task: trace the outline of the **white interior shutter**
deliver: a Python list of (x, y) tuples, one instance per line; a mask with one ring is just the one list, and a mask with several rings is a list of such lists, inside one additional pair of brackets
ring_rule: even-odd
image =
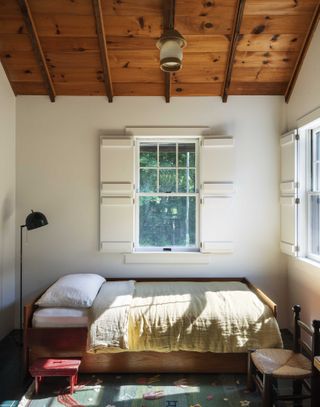
[(130, 137), (101, 137), (100, 154), (100, 247), (101, 251), (118, 253), (127, 252), (132, 252), (133, 247), (134, 219), (134, 150), (133, 139)]
[(297, 226), (297, 220), (299, 200), (298, 191), (298, 170), (297, 166), (298, 152), (298, 134), (296, 129), (281, 136), (280, 143), (281, 164), (280, 179), (280, 214), (281, 218), (280, 227), (280, 248), (283, 253), (294, 256), (298, 255)]
[(234, 224), (233, 220), (234, 168), (234, 141), (233, 137), (219, 136), (213, 137), (203, 137), (200, 152), (200, 197), (201, 201), (200, 210), (200, 231), (201, 251), (205, 253), (227, 253), (233, 251), (233, 228)]

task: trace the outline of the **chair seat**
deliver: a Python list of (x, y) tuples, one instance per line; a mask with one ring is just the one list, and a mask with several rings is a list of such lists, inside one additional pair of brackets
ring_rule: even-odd
[(293, 351), (284, 349), (259, 349), (251, 354), (252, 360), (257, 369), (263, 374), (270, 374), (277, 378), (296, 379), (302, 379), (311, 375), (311, 368), (312, 370), (311, 362), (306, 357), (299, 353), (294, 353)]

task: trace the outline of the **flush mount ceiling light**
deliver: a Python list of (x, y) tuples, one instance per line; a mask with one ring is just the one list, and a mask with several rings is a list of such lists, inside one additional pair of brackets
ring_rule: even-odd
[(163, 71), (168, 72), (175, 72), (181, 69), (182, 65), (183, 53), (182, 49), (187, 45), (186, 41), (183, 37), (178, 31), (173, 29), (170, 29), (165, 31), (158, 41), (156, 45), (160, 50), (160, 67)]

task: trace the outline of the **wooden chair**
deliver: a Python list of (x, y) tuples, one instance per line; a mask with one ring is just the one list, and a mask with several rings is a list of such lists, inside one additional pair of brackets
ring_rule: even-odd
[[(262, 407), (272, 407), (277, 400), (288, 401), (293, 401), (295, 406), (302, 406), (303, 399), (311, 399), (311, 407), (320, 407), (320, 373), (313, 364), (314, 357), (320, 355), (320, 320), (313, 320), (313, 329), (308, 326), (300, 320), (301, 307), (298, 305), (293, 306), (294, 318), (294, 339), (293, 350), (283, 349), (262, 349), (249, 351), (248, 358), (248, 372), (247, 385), (248, 389), (253, 391), (257, 387), (262, 395)], [(280, 395), (278, 392), (278, 386), (277, 379), (284, 379), (291, 380), (293, 385), (293, 392), (289, 395)], [(312, 338), (312, 348), (301, 338), (301, 329)], [(304, 393), (303, 388), (306, 390)]]

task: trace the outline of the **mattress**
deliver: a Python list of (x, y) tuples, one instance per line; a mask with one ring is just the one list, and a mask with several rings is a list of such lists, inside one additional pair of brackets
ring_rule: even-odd
[(88, 310), (83, 308), (40, 308), (35, 311), (33, 315), (32, 326), (38, 328), (51, 328), (84, 327), (88, 327)]

